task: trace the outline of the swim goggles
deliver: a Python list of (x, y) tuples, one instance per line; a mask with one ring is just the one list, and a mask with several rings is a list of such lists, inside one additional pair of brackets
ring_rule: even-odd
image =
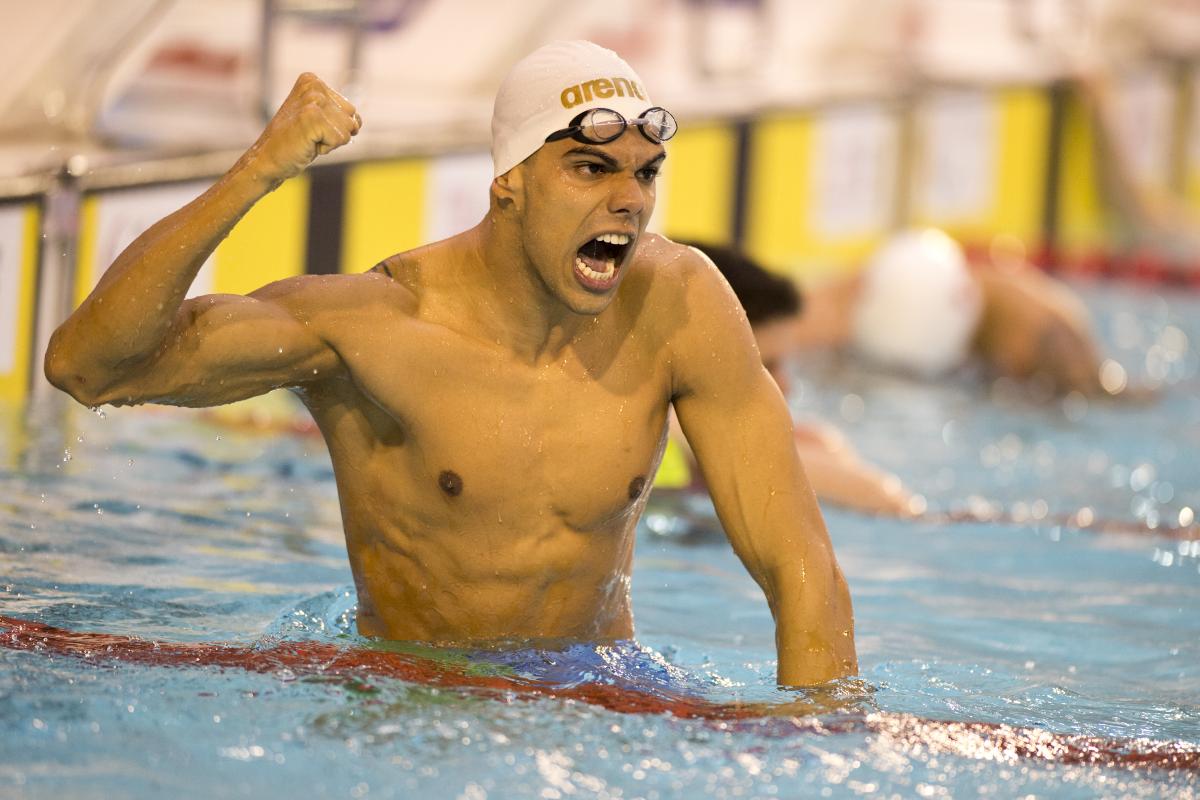
[(662, 107), (652, 107), (633, 120), (628, 120), (617, 111), (605, 108), (588, 109), (572, 119), (568, 126), (547, 136), (544, 142), (552, 142), (570, 137), (582, 143), (604, 144), (613, 141), (621, 136), (629, 125), (637, 126), (644, 137), (655, 144), (665, 142), (674, 136), (678, 128), (677, 122), (671, 113)]

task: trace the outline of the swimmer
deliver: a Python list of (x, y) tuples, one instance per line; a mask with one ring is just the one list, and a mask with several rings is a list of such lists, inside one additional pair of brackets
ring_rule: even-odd
[(1086, 397), (1120, 395), (1126, 388), (1101, 381), (1102, 360), (1090, 328), (1090, 318), (1081, 300), (1065, 285), (1025, 262), (1017, 253), (1000, 249), (985, 263), (969, 263), (957, 242), (936, 229), (903, 232), (885, 243), (859, 274), (805, 286), (805, 310), (796, 331), (797, 347), (810, 349), (845, 348), (881, 365), (932, 378), (957, 369), (974, 356), (994, 374), (1042, 385), (1058, 396), (1076, 392)]
[[(828, 425), (810, 423), (797, 425), (793, 432), (794, 441), (810, 482), (820, 500), (866, 513), (909, 516), (921, 510), (920, 501), (904, 488), (898, 478), (864, 461), (839, 431)], [(763, 363), (786, 397), (791, 387), (786, 363), (795, 349), (803, 301), (795, 283), (770, 273), (748, 256), (731, 248), (703, 243), (688, 242), (709, 258), (727, 280), (746, 312)]]
[(634, 635), (630, 587), (635, 528), (666, 441), (668, 411), (673, 408), (705, 474), (717, 512), (733, 548), (765, 595), (775, 622), (780, 685), (813, 685), (857, 672), (850, 595), (792, 440), (788, 407), (760, 360), (743, 310), (716, 270), (695, 251), (645, 232), (655, 201), (655, 181), (676, 126), (671, 113), (654, 105), (636, 73), (612, 51), (579, 41), (547, 44), (515, 65), (498, 90), (492, 123), (494, 172), (487, 215), (477, 226), (448, 239), (390, 257), (363, 274), (302, 276), (271, 284), (244, 296), (214, 295), (185, 300), (186, 291), (208, 255), (257, 201), (320, 156), (351, 141), (362, 123), (353, 105), (310, 73), (302, 76), (255, 144), (201, 197), (152, 226), (121, 253), (91, 294), (53, 336), (44, 361), (48, 379), (84, 405), (158, 403), (205, 408), (287, 387), (304, 400), (328, 446), (337, 482), (362, 634), (394, 640), (477, 646), (510, 642), (628, 640)]

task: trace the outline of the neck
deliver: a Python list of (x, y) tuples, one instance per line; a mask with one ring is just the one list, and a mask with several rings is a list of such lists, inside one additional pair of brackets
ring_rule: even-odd
[(479, 225), (463, 234), (466, 250), (463, 300), (465, 309), (477, 331), (500, 346), (510, 350), (518, 358), (529, 363), (555, 358), (591, 324), (594, 318), (573, 312), (547, 289), (528, 257), (514, 227), (490, 213)]

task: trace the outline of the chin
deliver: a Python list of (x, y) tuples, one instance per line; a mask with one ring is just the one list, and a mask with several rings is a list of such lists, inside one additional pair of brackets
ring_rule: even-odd
[(596, 295), (580, 290), (573, 291), (571, 297), (565, 299), (565, 305), (574, 313), (585, 316), (597, 316), (609, 307), (616, 295), (616, 289), (604, 295)]

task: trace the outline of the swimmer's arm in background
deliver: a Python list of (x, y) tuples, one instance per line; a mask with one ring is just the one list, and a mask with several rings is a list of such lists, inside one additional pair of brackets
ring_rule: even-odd
[[(898, 478), (863, 460), (836, 430), (827, 427), (799, 424), (793, 430), (793, 438), (807, 477), (819, 501), (862, 513), (902, 517), (911, 517), (921, 510), (915, 497), (906, 489)], [(695, 457), (683, 434), (675, 415), (671, 414), (669, 420), (669, 434), (691, 464), (695, 465)]]
[(903, 517), (910, 517), (922, 509), (914, 505), (917, 501), (896, 476), (892, 475), (865, 461), (848, 445), (835, 446), (824, 437), (812, 437), (804, 426), (796, 426), (795, 443), (806, 473), (817, 496), (821, 501), (863, 513)]
[[(247, 321), (283, 321), (277, 308), (256, 307), (254, 299), (219, 297), (183, 301), (200, 267), (220, 242), (255, 203), (287, 179), (299, 173), (316, 158), (348, 142), (361, 125), (353, 106), (310, 73), (301, 76), (257, 141), (226, 174), (196, 200), (152, 226), (125, 249), (103, 275), (94, 291), (55, 333), (46, 353), (45, 370), (49, 381), (89, 406), (124, 398), (113, 387), (135, 383), (148, 370), (181, 366), (171, 360), (184, 345), (185, 335), (240, 327), (245, 334), (263, 335), (266, 325), (246, 326)], [(240, 346), (251, 350), (300, 344), (253, 341), (242, 335)]]
[(670, 348), (674, 368), (672, 398), (679, 420), (698, 461), (724, 529), (737, 555), (763, 590), (775, 621), (779, 683), (788, 686), (812, 685), (857, 672), (850, 597), (818, 507), (793, 443), (791, 416), (777, 386), (763, 366), (739, 302), (714, 267), (696, 254), (682, 264), (683, 308), (688, 320), (672, 337)]

